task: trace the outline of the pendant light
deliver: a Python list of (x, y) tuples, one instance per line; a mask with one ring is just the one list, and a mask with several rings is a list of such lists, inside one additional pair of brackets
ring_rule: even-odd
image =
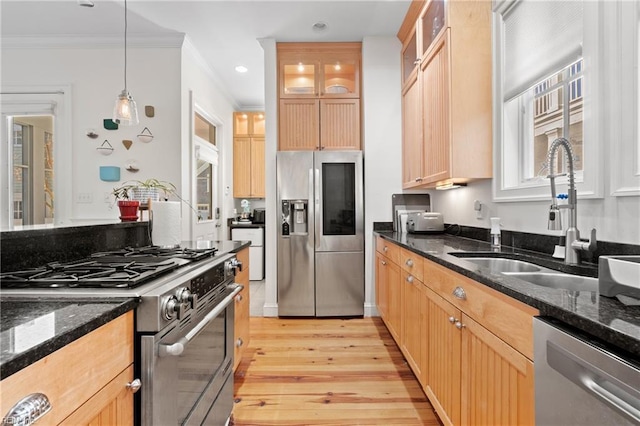
[(124, 0), (124, 5), (125, 15), (124, 20), (125, 24), (124, 29), (124, 88), (117, 98), (115, 102), (113, 113), (113, 121), (122, 125), (136, 125), (139, 123), (136, 103), (127, 89), (127, 0)]

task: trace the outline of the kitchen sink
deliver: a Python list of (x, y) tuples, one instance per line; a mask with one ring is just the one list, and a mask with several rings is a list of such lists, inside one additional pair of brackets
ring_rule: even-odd
[(597, 278), (574, 275), (557, 272), (537, 272), (532, 273), (526, 272), (506, 272), (505, 274), (531, 283), (537, 285), (550, 288), (571, 290), (572, 291), (598, 291), (598, 280)]
[(500, 273), (520, 279), (539, 286), (557, 289), (564, 289), (574, 291), (598, 291), (598, 278), (587, 277), (561, 272), (523, 260), (515, 259), (511, 258), (511, 254), (497, 252), (493, 253), (487, 252), (450, 252), (450, 254), (463, 260), (488, 269), (493, 273)]
[(493, 272), (505, 273), (512, 272), (540, 272), (543, 268), (531, 263), (524, 261), (513, 259), (494, 257), (462, 257), (465, 261), (476, 264), (476, 265), (490, 269)]

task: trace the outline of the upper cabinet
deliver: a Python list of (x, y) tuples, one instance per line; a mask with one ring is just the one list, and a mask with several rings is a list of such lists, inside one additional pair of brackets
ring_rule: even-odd
[(233, 192), (234, 198), (265, 198), (265, 117), (263, 112), (234, 112), (234, 127)]
[(492, 177), (491, 21), (491, 3), (484, 1), (432, 0), (428, 1), (414, 1), (410, 7), (398, 35), (403, 44), (402, 56), (403, 188), (430, 188)]
[(279, 83), (279, 150), (361, 150), (360, 133), (360, 87), (361, 43), (278, 43)]

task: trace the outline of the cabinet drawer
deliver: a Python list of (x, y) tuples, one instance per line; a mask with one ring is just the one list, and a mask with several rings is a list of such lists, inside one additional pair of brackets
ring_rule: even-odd
[(380, 237), (377, 237), (376, 246), (376, 250), (382, 254), (386, 257), (392, 262), (398, 264), (400, 255), (400, 247), (395, 244), (391, 243), (391, 242)]
[[(527, 357), (533, 360), (533, 316), (538, 315), (538, 310), (455, 272), (449, 270), (424, 258), (424, 283), (463, 312)], [(457, 297), (453, 292), (458, 292)]]
[(400, 252), (399, 263), (403, 270), (409, 273), (415, 277), (420, 281), (424, 280), (423, 279), (423, 258), (419, 255), (413, 252), (403, 248), (400, 248)]
[(34, 393), (45, 393), (53, 408), (37, 422), (38, 426), (57, 425), (124, 370), (133, 363), (133, 312), (130, 311), (18, 372), (3, 380), (0, 385), (0, 410), (4, 415), (17, 402), (27, 395)]

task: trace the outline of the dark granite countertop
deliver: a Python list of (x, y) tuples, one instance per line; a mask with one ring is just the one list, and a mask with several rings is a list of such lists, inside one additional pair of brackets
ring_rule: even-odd
[[(453, 252), (469, 251), (478, 252), (491, 252), (490, 243), (445, 234), (429, 235), (405, 234), (376, 230), (376, 234), (416, 253), (426, 258), (538, 309), (541, 315), (555, 318), (585, 333), (596, 338), (596, 343), (612, 346), (624, 356), (629, 356), (633, 359), (640, 359), (640, 306), (625, 306), (615, 298), (602, 297), (596, 292), (581, 291), (576, 298), (570, 297), (567, 290), (543, 287), (506, 275), (491, 272), (487, 269), (449, 254)], [(597, 276), (597, 268), (593, 265), (587, 265), (576, 268), (565, 265), (559, 260), (534, 252), (502, 246), (501, 250), (506, 256), (534, 262), (546, 267), (587, 276)]]
[(14, 298), (5, 298), (0, 296), (0, 379), (3, 379), (39, 360), (136, 307), (138, 303), (138, 298), (124, 298), (103, 300), (89, 299), (80, 300), (41, 298), (30, 298), (26, 300)]

